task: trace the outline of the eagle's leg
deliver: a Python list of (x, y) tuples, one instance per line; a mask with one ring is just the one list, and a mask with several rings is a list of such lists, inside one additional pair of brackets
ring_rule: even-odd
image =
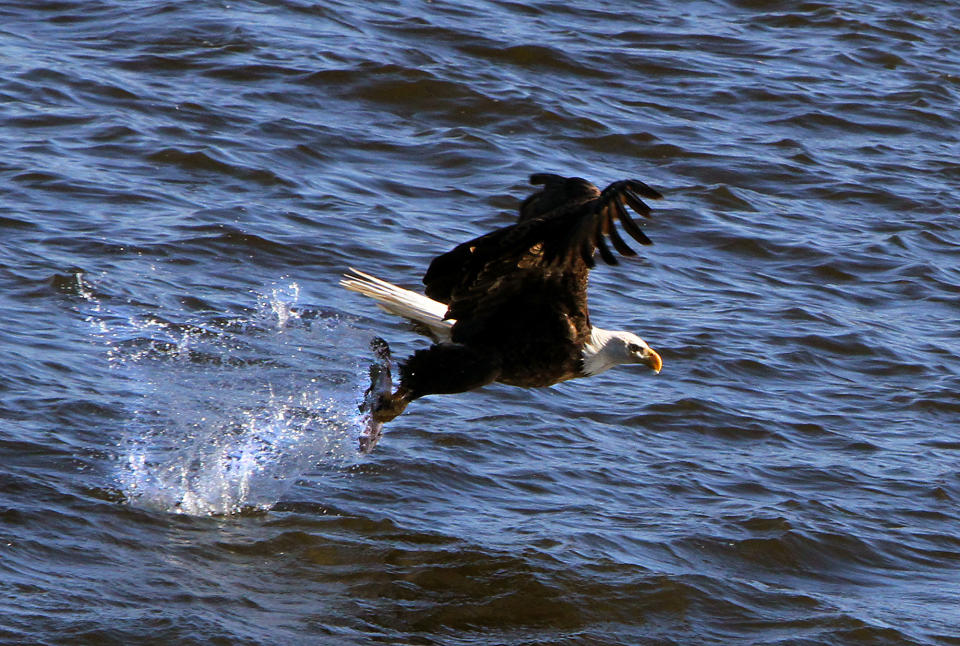
[(481, 351), (465, 345), (453, 343), (438, 343), (426, 349), (419, 350), (409, 357), (400, 367), (401, 380), (399, 386), (394, 393), (381, 395), (372, 410), (373, 419), (381, 423), (389, 421), (402, 413), (410, 402), (424, 396), (434, 394), (450, 394), (468, 391), (492, 383), (499, 375), (501, 362), (499, 356), (493, 352)]

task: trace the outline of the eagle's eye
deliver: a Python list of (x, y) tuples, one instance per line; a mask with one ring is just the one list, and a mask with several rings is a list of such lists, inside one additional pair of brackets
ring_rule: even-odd
[(627, 347), (628, 351), (632, 353), (639, 353), (641, 352), (641, 348), (638, 344), (634, 343), (630, 343)]

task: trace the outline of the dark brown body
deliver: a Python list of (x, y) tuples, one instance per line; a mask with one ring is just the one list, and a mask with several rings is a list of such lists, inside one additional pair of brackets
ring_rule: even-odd
[(502, 288), (494, 302), (487, 304), (482, 313), (463, 320), (458, 319), (452, 330), (452, 341), (501, 355), (501, 366), (496, 381), (511, 385), (527, 387), (545, 387), (580, 375), (582, 366), (581, 355), (584, 344), (589, 340), (591, 327), (588, 315), (578, 305), (585, 287), (576, 277), (568, 274), (530, 275), (524, 289)]

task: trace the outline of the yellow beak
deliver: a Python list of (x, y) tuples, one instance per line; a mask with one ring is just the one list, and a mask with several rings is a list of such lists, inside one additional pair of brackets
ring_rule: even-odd
[(656, 352), (650, 348), (648, 355), (646, 365), (648, 365), (655, 373), (659, 374), (661, 370), (662, 366), (662, 359), (660, 355)]

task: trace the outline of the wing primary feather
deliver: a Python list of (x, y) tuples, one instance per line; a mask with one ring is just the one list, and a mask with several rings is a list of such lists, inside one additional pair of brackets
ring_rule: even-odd
[(644, 233), (640, 228), (630, 217), (622, 203), (614, 200), (613, 205), (621, 222), (629, 235), (642, 244), (648, 245), (653, 243)]
[(529, 183), (533, 185), (541, 185), (553, 182), (563, 181), (565, 178), (559, 175), (548, 173), (534, 173), (529, 178)]
[(625, 201), (634, 211), (646, 218), (651, 218), (651, 211), (650, 207), (630, 191), (624, 191), (622, 194)]
[(596, 246), (599, 251), (602, 258), (608, 265), (618, 265), (619, 262), (614, 254), (612, 254), (604, 239), (603, 232), (604, 219), (598, 219), (595, 234), (595, 238)]
[(629, 189), (644, 197), (655, 199), (662, 199), (663, 195), (643, 182), (635, 179), (631, 179), (626, 182)]
[(621, 254), (625, 256), (636, 256), (637, 252), (627, 245), (617, 230), (612, 220), (613, 219), (608, 213), (606, 216), (609, 222), (609, 224), (607, 228), (609, 237), (615, 249)]
[(588, 268), (592, 268), (595, 267), (595, 262), (593, 258), (594, 246), (589, 239), (584, 239), (580, 247), (580, 252), (581, 256)]

